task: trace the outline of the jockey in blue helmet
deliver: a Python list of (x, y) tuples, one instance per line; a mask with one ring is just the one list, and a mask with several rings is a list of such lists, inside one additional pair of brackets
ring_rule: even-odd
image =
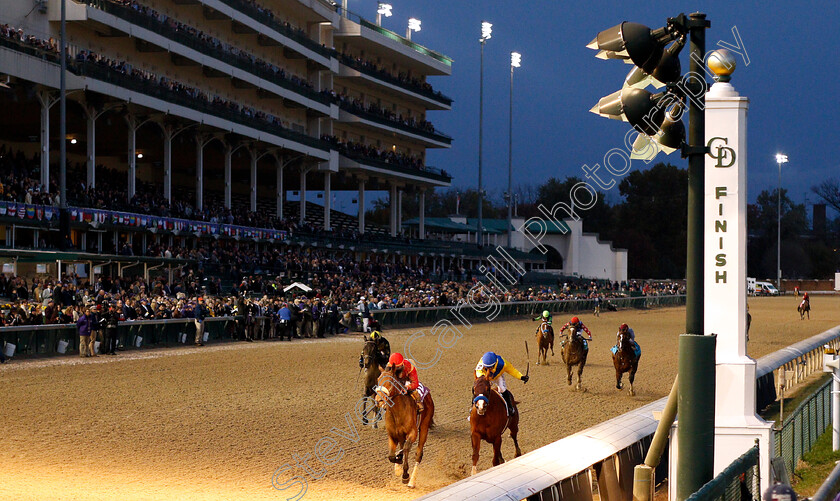
[(512, 364), (508, 363), (500, 356), (492, 352), (487, 352), (482, 356), (475, 369), (475, 378), (487, 375), (493, 384), (495, 384), (504, 398), (507, 404), (511, 414), (515, 411), (512, 395), (506, 386), (504, 375), (506, 373), (526, 383), (529, 379), (527, 375), (522, 375)]

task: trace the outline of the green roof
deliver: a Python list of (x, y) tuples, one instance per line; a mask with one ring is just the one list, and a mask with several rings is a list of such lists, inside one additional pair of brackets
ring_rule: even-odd
[[(427, 217), (424, 222), (425, 228), (443, 232), (458, 233), (477, 232), (477, 220), (470, 220), (467, 224), (456, 222), (444, 217)], [(487, 219), (483, 223), (484, 233), (497, 234), (505, 233), (505, 230), (499, 230), (487, 224)], [(403, 226), (419, 226), (419, 218), (413, 218), (403, 222)]]

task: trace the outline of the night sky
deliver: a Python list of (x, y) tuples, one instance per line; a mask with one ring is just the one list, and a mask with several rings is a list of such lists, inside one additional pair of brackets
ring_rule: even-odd
[[(507, 183), (510, 65), (510, 51), (523, 53), (522, 67), (514, 75), (514, 184), (538, 183), (550, 177), (582, 176), (581, 165), (602, 164), (605, 152), (621, 145), (629, 124), (599, 117), (587, 111), (601, 98), (619, 89), (631, 65), (594, 58), (596, 52), (585, 47), (598, 32), (627, 20), (657, 28), (663, 26), (667, 17), (701, 10), (713, 24), (707, 32), (707, 51), (715, 48), (718, 40), (735, 43), (732, 27), (736, 25), (750, 62), (736, 54), (738, 67), (731, 82), (741, 94), (749, 97), (748, 131), (749, 198), (752, 202), (761, 190), (776, 188), (779, 179), (774, 153), (785, 152), (791, 161), (783, 166), (782, 183), (796, 202), (813, 204), (818, 198), (809, 189), (825, 177), (840, 176), (840, 134), (836, 123), (840, 112), (840, 43), (837, 26), (840, 10), (839, 2), (639, 2), (599, 1), (595, 2), (470, 0), (392, 0), (394, 17), (383, 19), (383, 26), (404, 35), (409, 16), (422, 20), (422, 31), (413, 34), (412, 40), (454, 58), (452, 77), (431, 77), (430, 83), (455, 100), (452, 111), (428, 113), (436, 128), (455, 137), (450, 150), (428, 150), (427, 163), (453, 173), (453, 186), (474, 187), (477, 183), (480, 34), (481, 20), (493, 23), (493, 37), (487, 41), (484, 58), (484, 176), (486, 189), (499, 198)], [(349, 0), (348, 9), (375, 20), (376, 0)], [(655, 159), (686, 167), (678, 152)], [(605, 197), (611, 204), (620, 201), (615, 187)], [(683, 74), (688, 70), (687, 47), (682, 52)], [(644, 162), (634, 160), (632, 169), (646, 169)]]

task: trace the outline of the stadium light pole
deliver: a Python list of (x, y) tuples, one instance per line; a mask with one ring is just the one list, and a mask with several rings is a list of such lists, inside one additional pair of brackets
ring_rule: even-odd
[(778, 152), (775, 157), (778, 165), (778, 172), (779, 174), (778, 179), (777, 202), (777, 287), (781, 292), (781, 277), (780, 254), (780, 237), (781, 205), (781, 168), (783, 163), (787, 163), (788, 159), (787, 155)]
[(512, 145), (513, 123), (513, 82), (514, 68), (521, 68), (521, 54), (517, 52), (511, 52), (510, 88), (510, 112), (509, 129), (509, 154), (507, 198), (508, 211), (507, 220), (507, 244), (509, 248), (512, 247), (512, 157)]
[(67, 210), (66, 183), (66, 69), (67, 65), (66, 56), (66, 0), (61, 0), (60, 13), (60, 87), (59, 100), (60, 116), (59, 121), (60, 129), (59, 178), (59, 227), (60, 239), (59, 248), (67, 251), (67, 243), (69, 236), (69, 215)]
[(484, 20), (481, 25), (481, 33), (480, 44), (481, 48), (480, 59), (480, 92), (479, 121), (479, 137), (478, 176), (478, 222), (476, 236), (476, 242), (479, 247), (482, 245), (482, 239), (483, 213), (482, 209), (483, 201), (482, 172), (483, 150), (482, 151), (483, 135), (483, 73), (484, 47), (487, 40), (491, 38), (492, 32), (492, 24)]

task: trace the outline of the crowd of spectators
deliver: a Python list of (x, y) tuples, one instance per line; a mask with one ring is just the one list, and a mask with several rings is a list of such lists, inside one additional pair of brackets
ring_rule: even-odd
[(404, 126), (421, 130), (430, 133), (436, 133), (435, 129), (432, 123), (425, 120), (416, 118), (412, 116), (405, 117), (375, 103), (371, 102), (366, 106), (361, 100), (345, 94), (332, 91), (330, 94), (342, 108), (346, 109), (351, 112), (359, 112), (371, 114), (388, 121), (394, 122)]
[(426, 170), (424, 159), (422, 154), (418, 155), (410, 155), (390, 149), (380, 149), (371, 145), (367, 145), (350, 141), (343, 141), (337, 137), (324, 135), (322, 139), (330, 143), (339, 153), (352, 158), (363, 157), (422, 171)]
[(450, 100), (439, 91), (435, 91), (431, 84), (416, 77), (412, 77), (403, 71), (395, 75), (382, 66), (376, 64), (366, 59), (346, 54), (340, 54), (340, 58), (345, 64), (362, 69), (366, 72), (378, 75), (381, 79), (399, 82), (403, 86), (408, 87), (425, 94), (432, 95), (440, 99)]

